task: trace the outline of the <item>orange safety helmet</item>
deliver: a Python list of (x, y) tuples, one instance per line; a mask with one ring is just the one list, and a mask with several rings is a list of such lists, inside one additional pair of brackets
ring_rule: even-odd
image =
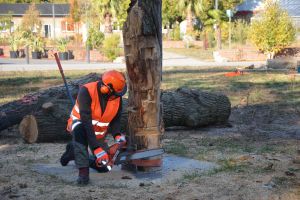
[(126, 93), (127, 89), (126, 80), (123, 74), (115, 70), (111, 70), (104, 73), (103, 72), (102, 79), (102, 85), (100, 89), (101, 93), (106, 94), (112, 93), (117, 96), (122, 96)]

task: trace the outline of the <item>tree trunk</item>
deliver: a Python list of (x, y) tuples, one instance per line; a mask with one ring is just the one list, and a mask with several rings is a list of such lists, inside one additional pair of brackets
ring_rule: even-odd
[(105, 17), (105, 21), (104, 25), (105, 23), (105, 28), (104, 32), (106, 33), (110, 33), (108, 34), (112, 33), (112, 28), (111, 19), (112, 15), (108, 12), (107, 12), (104, 17)]
[(186, 20), (187, 20), (186, 34), (188, 34), (192, 33), (193, 29), (193, 14), (190, 7), (187, 9), (187, 16)]
[(217, 45), (217, 49), (220, 50), (222, 49), (222, 39), (221, 36), (222, 38), (221, 33), (221, 26), (220, 25), (216, 25), (216, 37)]
[(207, 33), (205, 29), (203, 31), (203, 49), (206, 50), (207, 50), (208, 46)]
[[(162, 0), (156, 0), (148, 1), (146, 0), (132, 0), (130, 6), (127, 19), (124, 24), (123, 33), (127, 71), (128, 73), (129, 90), (128, 109), (128, 132), (130, 136), (130, 145), (136, 145), (137, 150), (144, 149), (160, 148), (161, 146), (162, 125), (160, 95), (161, 95), (160, 88), (162, 73), (162, 25), (161, 10)], [(142, 170), (151, 170), (151, 167), (143, 167)], [(145, 165), (153, 161), (144, 161)], [(159, 160), (161, 158), (154, 158)]]

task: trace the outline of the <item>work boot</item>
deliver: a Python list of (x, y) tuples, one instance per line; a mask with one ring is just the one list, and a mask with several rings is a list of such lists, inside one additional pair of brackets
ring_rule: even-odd
[(83, 186), (88, 184), (89, 182), (89, 167), (85, 167), (83, 168), (79, 168), (79, 175), (77, 180), (77, 184)]
[(74, 149), (73, 142), (69, 142), (66, 147), (66, 150), (63, 154), (60, 159), (60, 162), (62, 166), (66, 166), (69, 162), (70, 161), (75, 159), (74, 153)]

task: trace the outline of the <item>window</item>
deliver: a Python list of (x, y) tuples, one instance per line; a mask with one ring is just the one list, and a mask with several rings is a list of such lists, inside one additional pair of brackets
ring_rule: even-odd
[(0, 32), (13, 32), (13, 30), (14, 22), (10, 22), (10, 25), (9, 22), (0, 22)]
[(74, 23), (73, 22), (63, 21), (61, 23), (61, 28), (62, 32), (74, 32)]
[(51, 26), (49, 25), (44, 25), (44, 36), (47, 38), (51, 37)]

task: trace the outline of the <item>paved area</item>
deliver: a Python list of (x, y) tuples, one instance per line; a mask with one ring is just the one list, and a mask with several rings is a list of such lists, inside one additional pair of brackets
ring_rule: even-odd
[[(92, 169), (90, 173), (91, 184), (96, 185), (103, 187), (107, 187), (107, 185), (121, 187), (128, 187), (132, 188), (141, 186), (146, 185), (158, 185), (171, 183), (175, 182), (180, 179), (186, 174), (201, 173), (213, 169), (217, 167), (217, 165), (213, 163), (200, 161), (187, 158), (170, 155), (164, 155), (163, 160), (163, 165), (161, 171), (153, 172), (137, 172), (135, 173), (123, 170), (122, 171), (120, 166), (114, 166), (111, 172), (105, 173), (99, 173)], [(75, 183), (76, 181), (78, 171), (75, 166), (74, 162), (70, 162), (68, 166), (62, 167), (59, 163), (51, 164), (40, 164), (34, 165), (32, 170), (39, 173), (54, 176), (57, 178), (69, 183)]]
[[(265, 61), (245, 62), (226, 62), (220, 63), (216, 62), (204, 61), (173, 53), (167, 52), (163, 52), (163, 67), (197, 66), (201, 67), (205, 67), (209, 66), (214, 67), (224, 66), (233, 67), (243, 67), (252, 65), (259, 66), (265, 64)], [(55, 60), (35, 60), (31, 59), (30, 64), (26, 64), (26, 59), (16, 59), (0, 58), (0, 71), (23, 71), (46, 70), (57, 70), (57, 66)], [(88, 70), (104, 69), (108, 69), (112, 68), (115, 69), (125, 69), (126, 66), (125, 63), (87, 63), (83, 61), (77, 61), (72, 60), (68, 61), (61, 61), (64, 70), (83, 70), (90, 69)]]

